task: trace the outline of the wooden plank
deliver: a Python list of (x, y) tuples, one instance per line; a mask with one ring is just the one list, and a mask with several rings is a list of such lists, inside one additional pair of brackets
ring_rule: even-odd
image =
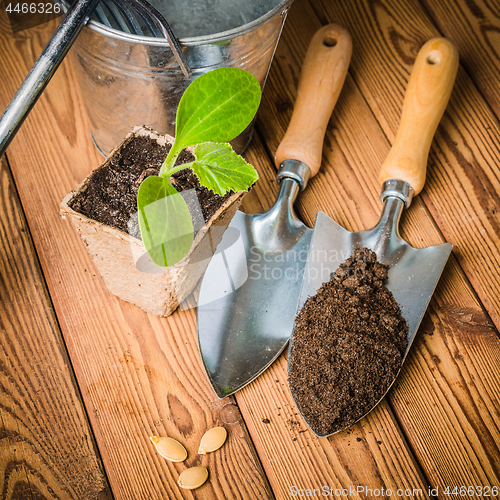
[(467, 73), (481, 92), (487, 102), (498, 118), (500, 118), (500, 90), (498, 86), (500, 79), (500, 10), (498, 2), (491, 2), (483, 0), (441, 0), (435, 1), (421, 0), (428, 13), (443, 35), (449, 38), (456, 44), (460, 54), (461, 62)]
[[(232, 498), (273, 498), (272, 493), (237, 408), (228, 400), (220, 401), (212, 391), (206, 378), (198, 351), (194, 311), (180, 312), (166, 319), (150, 316), (139, 309), (114, 297), (106, 290), (72, 224), (59, 218), (59, 201), (98, 164), (98, 156), (88, 134), (88, 123), (70, 66), (65, 62), (59, 70), (12, 143), (8, 151), (27, 217), (54, 302), (55, 308), (114, 495), (117, 499)], [(1, 106), (5, 105), (54, 27), (52, 23), (13, 37), (6, 29), (0, 30), (0, 57), (5, 76), (0, 84)], [(173, 436), (185, 444), (190, 454), (186, 462), (173, 464), (159, 457), (149, 439), (152, 434)], [(213, 425), (224, 425), (229, 431), (228, 441), (220, 451), (203, 457), (196, 454), (202, 434)], [(205, 464), (210, 470), (210, 480), (198, 490), (181, 490), (176, 483), (179, 473), (189, 465)], [(0, 20), (3, 29), (7, 25), (3, 15)]]
[[(171, 485), (182, 466), (165, 466), (150, 447), (146, 437), (153, 431), (171, 434), (192, 446), (206, 427), (222, 421), (236, 428), (225, 448), (224, 464), (220, 464), (215, 453), (209, 456), (213, 491), (205, 487), (199, 490), (200, 495), (234, 498), (270, 498), (273, 494), (262, 486), (262, 479), (254, 477), (253, 457), (250, 453), (236, 407), (231, 407), (231, 419), (224, 420), (228, 403), (216, 400), (206, 381), (197, 352), (194, 318), (191, 312), (177, 313), (167, 320), (151, 317), (106, 293), (73, 229), (57, 220), (56, 207), (64, 194), (87, 174), (95, 160), (90, 152), (84, 115), (80, 113), (81, 103), (70, 90), (74, 84), (71, 71), (65, 66), (52, 84), (11, 147), (10, 152), (35, 234), (63, 330), (72, 357), (94, 428), (98, 430), (98, 441), (115, 495), (121, 498), (176, 498), (180, 493)], [(324, 461), (316, 478), (324, 485), (333, 477), (340, 477), (333, 484), (357, 485), (357, 477), (363, 484), (385, 486), (390, 485), (425, 486), (425, 479), (421, 477), (401, 434), (395, 426), (390, 410), (383, 404), (382, 419), (385, 423), (358, 429), (352, 437), (332, 447), (325, 439), (319, 446)], [(310, 469), (315, 466), (306, 450), (301, 452), (305, 439), (294, 441), (289, 428), (282, 429), (282, 440), (287, 446), (275, 451), (258, 442), (258, 448), (279, 498), (289, 497), (289, 486), (304, 484), (302, 462)], [(257, 137), (247, 156), (254, 159), (264, 179), (269, 179), (274, 175)], [(69, 142), (58, 131), (58, 122), (69, 125), (74, 131)], [(254, 208), (269, 199), (267, 185), (262, 183)], [(35, 140), (34, 151), (42, 160), (39, 167), (32, 152), (22, 146), (31, 136)], [(350, 441), (358, 447), (359, 457), (343, 458), (349, 450)], [(245, 408), (245, 417), (252, 413), (259, 420), (251, 426), (263, 425), (259, 418), (259, 411)], [(344, 472), (343, 462), (361, 471), (354, 474)], [(27, 165), (35, 165), (32, 181), (25, 174)], [(45, 186), (43, 197), (31, 183)], [(291, 409), (294, 402), (286, 390), (286, 402)], [(383, 434), (388, 436), (383, 447), (377, 442)], [(60, 179), (51, 186), (47, 177)], [(337, 464), (333, 474), (330, 469), (331, 462)], [(281, 364), (280, 379), (286, 375)], [(296, 433), (302, 437), (297, 426), (293, 424)], [(71, 168), (64, 167), (71, 159)]]
[[(499, 484), (500, 432), (499, 376), (500, 348), (498, 333), (471, 287), (459, 264), (457, 257), (453, 255), (446, 268), (428, 314), (403, 369), (396, 388), (390, 392), (389, 401), (430, 484), (441, 489), (450, 486)], [(373, 226), (380, 213), (378, 170), (390, 147), (385, 133), (388, 120), (382, 115), (377, 121), (376, 102), (381, 107), (392, 99), (402, 100), (409, 72), (402, 72), (396, 64), (394, 73), (384, 74), (378, 100), (369, 85), (381, 85), (379, 73), (384, 52), (378, 45), (370, 8), (376, 10), (382, 3), (365, 2), (318, 2), (311, 2), (323, 24), (340, 22), (350, 29), (354, 40), (352, 75), (357, 78), (363, 69), (365, 82), (362, 94), (354, 78), (348, 77), (327, 132), (322, 169), (299, 198), (298, 205), (302, 217), (310, 224), (315, 213), (321, 209), (347, 229), (358, 230)], [(307, 21), (311, 17), (311, 7), (296, 2), (291, 10), (269, 79), (269, 86), (274, 92), (265, 94), (258, 123), (270, 151), (275, 151), (291, 114), (301, 58), (305, 52), (306, 41), (315, 30)], [(422, 197), (417, 197), (402, 219), (403, 237), (416, 247), (438, 244), (445, 241)], [(257, 382), (264, 387), (251, 393), (252, 385), (241, 395), (249, 400), (270, 392), (280, 378), (275, 366)], [(443, 216), (448, 221), (469, 217), (466, 208), (452, 208), (454, 192), (440, 190), (440, 202), (448, 204)], [(377, 26), (385, 30), (419, 28), (423, 22), (415, 15), (415, 22), (405, 19), (392, 22), (384, 18)], [(283, 407), (277, 409), (269, 398), (267, 417), (281, 423)], [(374, 412), (365, 421), (382, 428), (380, 413)], [(436, 182), (434, 153), (429, 180), (430, 188)], [(330, 437), (331, 443), (345, 443), (346, 435)], [(321, 470), (322, 459), (316, 458), (311, 474)], [(349, 455), (342, 465), (345, 471), (353, 471), (348, 460), (355, 460)], [(480, 251), (489, 252), (488, 242), (483, 240)], [(444, 129), (451, 127), (450, 120), (444, 120)], [(303, 39), (295, 35), (299, 32), (304, 33)], [(381, 456), (391, 455), (385, 449)], [(385, 67), (394, 68), (385, 60)], [(437, 192), (431, 200), (436, 203)], [(465, 126), (460, 122), (459, 131)]]
[[(313, 489), (319, 485), (328, 484), (334, 489), (346, 489), (367, 486), (374, 488), (391, 488), (394, 492), (399, 488), (421, 488), (426, 491), (426, 482), (419, 470), (392, 415), (390, 408), (384, 402), (366, 419), (348, 431), (325, 440), (316, 439), (301, 420), (288, 390), (286, 375), (286, 359), (283, 355), (263, 376), (236, 395), (255, 443), (259, 443), (264, 466), (270, 478), (275, 478), (277, 482), (272, 484), (278, 498), (289, 497), (291, 485), (304, 489)], [(277, 138), (282, 137), (290, 116), (293, 102), (280, 91), (287, 86), (295, 91), (299, 70), (308, 40), (319, 26), (312, 13), (295, 4), (285, 27), (283, 39), (276, 55), (259, 120), (263, 137), (271, 143)], [(267, 172), (245, 202), (249, 204), (249, 198), (255, 197), (268, 208), (278, 194), (273, 172)], [(312, 225), (318, 207), (300, 203), (303, 220)], [(316, 189), (311, 197), (329, 197), (328, 190)], [(252, 162), (257, 162), (259, 157), (248, 152), (246, 156)], [(289, 466), (291, 457), (298, 457), (293, 466)], [(297, 33), (305, 34), (303, 38), (297, 37)]]
[(52, 499), (104, 499), (112, 497), (76, 385), (35, 252), (6, 160), (2, 158), (0, 162), (0, 405), (0, 498), (17, 500), (37, 498)]
[[(500, 328), (500, 297), (498, 293), (500, 282), (500, 215), (498, 211), (500, 200), (497, 194), (500, 188), (500, 123), (462, 67), (458, 73), (451, 99), (435, 138), (429, 161), (428, 181), (422, 195), (433, 217), (448, 241), (453, 242), (455, 254), (496, 326)], [(402, 3), (390, 0), (374, 3), (360, 0), (347, 6), (339, 2), (325, 2), (318, 0), (314, 4), (321, 18), (335, 19), (351, 30), (355, 40), (351, 72), (355, 81), (390, 141), (394, 139), (399, 121), (406, 83), (416, 54), (426, 40), (440, 35), (417, 0)], [(467, 38), (467, 43), (475, 43)]]
[[(301, 419), (288, 388), (286, 352), (263, 375), (235, 395), (277, 499), (289, 498), (291, 494), (302, 492), (305, 497), (308, 489), (312, 491), (325, 485), (334, 490), (345, 491), (336, 497), (349, 498), (358, 487), (377, 489), (381, 492), (389, 489), (395, 493), (399, 488), (423, 490), (422, 497), (427, 499), (427, 481), (420, 471), (392, 413), (385, 401), (363, 421), (344, 432), (327, 439), (317, 439)], [(278, 189), (273, 168), (259, 168), (260, 180), (251, 193), (245, 199), (245, 208), (250, 212), (262, 211), (262, 207), (269, 208), (276, 198)], [(254, 140), (253, 146), (245, 153), (248, 162), (261, 167), (264, 152), (259, 150)], [(284, 36), (286, 41), (294, 34), (288, 27)], [(303, 220), (311, 219), (312, 211), (301, 204), (308, 211)], [(264, 108), (277, 96), (273, 95), (264, 104)], [(305, 46), (296, 53), (305, 55)], [(307, 16), (302, 13), (302, 28), (305, 32), (303, 21)], [(362, 498), (365, 493), (358, 491)], [(277, 131), (283, 135), (285, 130)]]
[[(266, 392), (266, 384), (260, 385), (260, 379), (257, 384), (250, 385), (246, 391), (254, 390), (251, 401), (247, 408), (242, 406), (242, 411), (246, 412), (245, 416), (257, 431), (252, 431), (256, 436), (259, 432), (262, 437), (257, 443), (258, 449), (261, 453), (266, 471), (273, 473), (271, 481), (279, 496), (288, 498), (291, 481), (298, 479), (298, 485), (318, 485), (317, 480), (333, 478), (333, 485), (361, 484), (368, 480), (367, 486), (382, 485), (405, 485), (416, 487), (425, 483), (414, 463), (402, 436), (395, 427), (390, 409), (385, 403), (351, 432), (351, 440), (347, 435), (313, 445), (313, 452), (309, 449), (312, 440), (305, 438), (306, 433), (300, 433), (295, 423), (293, 405), (285, 410), (289, 412), (284, 420), (279, 420), (283, 415), (271, 403), (282, 402), (291, 402), (287, 389), (282, 389), (286, 395), (270, 397), (268, 396), (279, 391)], [(70, 269), (81, 257), (77, 255), (71, 258), (62, 254), (60, 249), (54, 248), (54, 240), (44, 234), (48, 227), (47, 222), (57, 227), (58, 223), (54, 215), (49, 217), (35, 213), (32, 207), (30, 224), (39, 228), (37, 232), (43, 252), (43, 257), (50, 265), (44, 264), (45, 269), (51, 269), (51, 288), (60, 292), (66, 285), (57, 284), (58, 280), (67, 278), (65, 272), (76, 274), (76, 278), (72, 280), (72, 285), (75, 289), (72, 296), (70, 289), (66, 289), (65, 293), (55, 294), (63, 305), (59, 304), (57, 310), (83, 307), (73, 304), (79, 300), (91, 303), (86, 309), (88, 316), (83, 318), (74, 312), (66, 314), (67, 326), (64, 331), (70, 331), (68, 325), (82, 335), (85, 330), (78, 322), (84, 322), (89, 332), (98, 331), (107, 342), (112, 336), (107, 329), (117, 329), (119, 334), (119, 328), (129, 324), (134, 325), (132, 343), (138, 353), (148, 360), (154, 358), (155, 348), (145, 344), (153, 338), (153, 342), (162, 344), (160, 350), (167, 351), (164, 345), (168, 340), (170, 348), (171, 339), (164, 340), (165, 330), (155, 324), (154, 335), (148, 335), (142, 316), (137, 316), (134, 309), (125, 304), (105, 304), (99, 303), (106, 294), (99, 287), (99, 278), (86, 277), (82, 271)], [(341, 185), (345, 195), (351, 196), (347, 209), (339, 210), (348, 222), (347, 227), (362, 227), (376, 218), (379, 207), (374, 198), (370, 200), (371, 208), (359, 216), (350, 211), (355, 207), (359, 197), (363, 198), (364, 188), (371, 189), (376, 183), (375, 178), (362, 171), (355, 174), (348, 169), (342, 169), (343, 162), (340, 166), (343, 175), (341, 183), (333, 176), (323, 178), (329, 190)], [(95, 382), (90, 383), (88, 391), (98, 404), (98, 415), (108, 420), (121, 418), (120, 412), (115, 408), (114, 403), (129, 404), (128, 410), (133, 412), (134, 408), (130, 401), (130, 397), (119, 399), (116, 395), (108, 394), (102, 386), (111, 378), (106, 371), (101, 378), (98, 372), (95, 377), (98, 387), (94, 388)], [(311, 217), (317, 205), (328, 206), (331, 215), (336, 215), (335, 207), (345, 207), (344, 197), (340, 200), (333, 198), (330, 191), (318, 189), (305, 194), (308, 205), (302, 205), (309, 213), (307, 220), (311, 222)], [(51, 166), (47, 174), (55, 178), (61, 177), (66, 189), (71, 187), (87, 173), (89, 166), (76, 157), (74, 172), (66, 172), (62, 166)], [(341, 152), (348, 156), (353, 146), (349, 141), (349, 148), (341, 140), (352, 140), (354, 135), (343, 132), (340, 136), (333, 138), (331, 133), (328, 139), (328, 146), (336, 150), (330, 152), (329, 162), (330, 168), (337, 158), (338, 147), (336, 140), (342, 147)], [(113, 453), (120, 454), (130, 451), (137, 442), (122, 432), (116, 432), (115, 436), (108, 437)], [(185, 318), (190, 318), (189, 314), (180, 314), (168, 322), (171, 326), (168, 333), (178, 335), (175, 339), (181, 342), (185, 341), (183, 327), (193, 332), (193, 323), (191, 319), (184, 324)], [(85, 347), (92, 354), (98, 348), (92, 345), (91, 339), (80, 339), (75, 336), (72, 340), (80, 353), (79, 358), (84, 366), (81, 370), (92, 379), (92, 374), (85, 358)], [(156, 389), (152, 391), (161, 402), (161, 395), (171, 386), (161, 381), (163, 373), (174, 373), (160, 363), (153, 361), (158, 381), (154, 384)], [(61, 163), (64, 158), (72, 158), (71, 153), (75, 154), (76, 148), (73, 149), (55, 132), (53, 135), (48, 134), (48, 138), (59, 141), (58, 147), (66, 153), (56, 155), (56, 161)], [(35, 160), (31, 153), (24, 153), (19, 146), (15, 151), (18, 163), (16, 171), (21, 178), (26, 171), (25, 160)], [(78, 239), (72, 237), (72, 232), (68, 229), (57, 236), (67, 240), (63, 246), (72, 251), (80, 252)], [(272, 381), (277, 369), (279, 377), (275, 379), (284, 383), (284, 362), (282, 358), (261, 380)], [(121, 356), (110, 354), (111, 360), (119, 367), (118, 363), (139, 366), (142, 358)], [(86, 141), (84, 127), (80, 128), (82, 118), (77, 116), (77, 125), (72, 127), (77, 131), (72, 136), (73, 141)], [(386, 142), (382, 142), (382, 146), (378, 143), (369, 147), (365, 141), (363, 148), (379, 148), (378, 156), (370, 161), (375, 162), (385, 155), (388, 146)], [(37, 194), (26, 191), (24, 195), (29, 202), (29, 206), (38, 207), (41, 201)], [(48, 185), (50, 199), (41, 206), (57, 206), (58, 201), (57, 194), (53, 192), (54, 187)], [(63, 119), (62, 123), (72, 126), (71, 113), (58, 109), (59, 117)], [(61, 99), (66, 105), (79, 106), (78, 101), (63, 93)], [(116, 349), (116, 344), (123, 349), (127, 346), (127, 338), (123, 333), (112, 346)], [(35, 173), (39, 185), (47, 186), (45, 179), (39, 166)], [(297, 76), (296, 66), (291, 64), (292, 79), (288, 81), (291, 88)], [(190, 358), (186, 355), (179, 357), (179, 366), (184, 367)], [(46, 106), (43, 110), (48, 114), (42, 119), (52, 121), (50, 108)], [(108, 370), (109, 361), (101, 357), (101, 369)], [(43, 127), (35, 122), (32, 126), (35, 132), (42, 133)], [(295, 22), (295, 33), (300, 33), (304, 23)], [(265, 201), (269, 195), (262, 186), (262, 192), (258, 197)], [(128, 365), (121, 369), (132, 379), (132, 375)], [(349, 181), (350, 176), (357, 180), (351, 191)], [(88, 151), (81, 148), (78, 152), (85, 156), (92, 156)], [(269, 416), (272, 424), (264, 424), (261, 419)], [(167, 413), (168, 405), (161, 403), (162, 413)], [(106, 421), (106, 425), (100, 424), (99, 429), (111, 427), (110, 423)], [(366, 109), (360, 116), (365, 126)], [(191, 350), (196, 350), (193, 340), (189, 339)], [(31, 187), (29, 179), (24, 179), (23, 185)], [(112, 401), (100, 401), (99, 396), (103, 398), (110, 397)], [(127, 322), (121, 319), (120, 314), (116, 314), (120, 309)], [(311, 479), (301, 477), (311, 472)], [(127, 440), (128, 448), (123, 446), (122, 440)], [(137, 471), (137, 467), (132, 467), (131, 475)], [(294, 61), (295, 56), (291, 56), (286, 61)], [(225, 491), (229, 495), (235, 492), (229, 489)], [(357, 133), (365, 128), (358, 125)], [(150, 382), (144, 376), (145, 386)], [(123, 385), (124, 390), (130, 389), (128, 385)], [(103, 320), (105, 324), (93, 325)], [(188, 401), (184, 394), (181, 401)], [(133, 487), (137, 484), (136, 478), (132, 478), (134, 482)], [(320, 200), (313, 200), (314, 196), (318, 196)], [(138, 490), (141, 496), (144, 490)], [(187, 387), (192, 390), (192, 383)], [(351, 452), (351, 445), (356, 453)], [(75, 179), (67, 178), (75, 175)], [(274, 412), (268, 414), (267, 409)], [(309, 27), (310, 34), (314, 31)], [(275, 427), (270, 426), (276, 421)], [(295, 436), (298, 441), (292, 441)], [(84, 286), (77, 288), (80, 283)], [(259, 398), (262, 402), (257, 405)], [(127, 430), (122, 427), (119, 431)], [(115, 463), (120, 459), (114, 458)], [(284, 64), (286, 70), (288, 62)], [(78, 178), (79, 172), (83, 175)], [(91, 286), (86, 282), (90, 280)], [(258, 148), (253, 149), (258, 153)]]

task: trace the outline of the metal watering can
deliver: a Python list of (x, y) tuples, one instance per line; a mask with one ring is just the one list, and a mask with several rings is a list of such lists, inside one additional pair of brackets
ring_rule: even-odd
[[(91, 133), (95, 144), (104, 156), (108, 154), (136, 124), (145, 124), (162, 133), (174, 134), (175, 117), (178, 103), (185, 89), (194, 78), (213, 69), (228, 66), (247, 70), (257, 78), (263, 89), (289, 6), (293, 0), (229, 0), (178, 0), (167, 2), (163, 0), (101, 0), (60, 0), (68, 11), (0, 119), (0, 155), (4, 152), (17, 131), (43, 91), (71, 46), (75, 45), (72, 56), (91, 124)], [(240, 154), (250, 142), (253, 124), (231, 143)], [(170, 28), (161, 11), (173, 22), (174, 30)], [(176, 29), (183, 36), (178, 39), (173, 33)]]
[[(166, 39), (127, 33), (111, 22), (109, 27), (91, 19), (75, 42), (71, 55), (90, 120), (93, 140), (103, 155), (107, 155), (135, 125), (146, 125), (160, 132), (175, 135), (175, 118), (178, 103), (183, 93), (192, 80), (204, 73), (220, 67), (235, 67), (251, 72), (264, 88), (267, 76), (291, 0), (153, 0), (152, 4), (167, 18), (178, 39), (184, 57), (192, 72), (190, 79), (185, 77), (173, 52)], [(253, 126), (251, 125), (231, 143), (239, 154), (245, 149), (251, 138)]]

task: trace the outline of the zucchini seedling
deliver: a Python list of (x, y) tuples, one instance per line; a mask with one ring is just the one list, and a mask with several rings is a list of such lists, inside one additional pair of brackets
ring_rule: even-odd
[[(194, 237), (192, 217), (184, 199), (171, 183), (170, 176), (177, 171), (190, 167), (201, 184), (221, 196), (230, 191), (247, 191), (259, 177), (255, 169), (240, 156), (235, 153), (228, 142), (244, 131), (254, 117), (260, 104), (261, 90), (257, 79), (246, 71), (235, 68), (220, 68), (202, 75), (191, 83), (183, 94), (177, 110), (175, 140), (157, 176), (149, 176), (141, 183), (137, 197), (139, 225), (144, 246), (155, 264), (166, 267), (176, 264), (190, 251)], [(192, 163), (175, 165), (176, 160), (182, 150), (192, 145), (195, 159)]]

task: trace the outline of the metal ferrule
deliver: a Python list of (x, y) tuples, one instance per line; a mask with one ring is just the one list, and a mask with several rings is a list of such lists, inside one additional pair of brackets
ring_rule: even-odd
[(399, 232), (399, 223), (404, 207), (404, 200), (397, 196), (389, 196), (385, 197), (383, 209), (379, 220), (375, 226), (368, 231), (369, 235), (364, 242), (368, 247), (373, 249), (379, 255), (389, 256), (395, 254), (401, 243), (401, 238)]
[(293, 205), (300, 191), (300, 185), (298, 180), (292, 177), (282, 177), (280, 185), (280, 190), (276, 202), (268, 211), (254, 216), (252, 220), (252, 233), (254, 240), (254, 244), (258, 247), (266, 248), (266, 252), (271, 254), (275, 251), (281, 252), (293, 246), (301, 236), (303, 232), (307, 229), (297, 216), (295, 211)]
[(307, 185), (308, 182), (311, 176), (311, 172), (308, 166), (304, 163), (298, 160), (293, 159), (289, 159), (284, 161), (280, 165), (277, 175), (277, 181), (280, 182), (284, 178), (291, 178), (298, 182), (300, 186), (300, 190), (303, 191)]
[(398, 198), (404, 202), (405, 208), (408, 208), (411, 204), (412, 199), (414, 194), (414, 190), (409, 183), (398, 179), (391, 179), (384, 182), (382, 188), (380, 198), (383, 203), (389, 197), (394, 197)]

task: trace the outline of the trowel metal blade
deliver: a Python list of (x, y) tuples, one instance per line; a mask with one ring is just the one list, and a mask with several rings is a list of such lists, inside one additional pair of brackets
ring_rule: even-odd
[(376, 253), (378, 261), (389, 266), (386, 286), (393, 294), (409, 327), (407, 353), (414, 338), (451, 251), (453, 244), (447, 243), (419, 249), (414, 248), (402, 239), (392, 240), (388, 246), (387, 241), (372, 229), (358, 232), (349, 232), (320, 211), (317, 216), (299, 302), (299, 310), (303, 307), (308, 297), (314, 295), (324, 282), (328, 281), (340, 264), (350, 257), (355, 246), (368, 248)]
[(207, 374), (218, 397), (223, 398), (232, 394), (255, 379), (278, 357), (285, 347), (292, 331), (300, 293), (304, 268), (306, 264), (312, 230), (304, 226), (298, 231), (296, 240), (289, 250), (271, 251), (267, 245), (258, 243), (255, 237), (256, 229), (265, 214), (247, 215), (238, 211), (233, 218), (204, 275), (198, 300), (198, 330), (200, 350)]
[[(378, 261), (389, 266), (386, 285), (400, 306), (401, 312), (408, 325), (408, 344), (402, 362), (406, 357), (452, 249), (452, 244), (448, 243), (419, 249), (415, 249), (399, 237), (396, 230), (390, 235), (379, 231), (375, 228), (358, 232), (349, 232), (320, 211), (317, 216), (310, 247), (307, 265), (305, 269), (298, 309), (300, 311), (309, 297), (314, 296), (324, 282), (328, 281), (339, 265), (352, 255), (354, 247), (365, 247), (375, 251)], [(289, 364), (293, 347), (293, 333), (289, 347)], [(319, 437), (326, 437), (332, 434), (319, 435), (312, 427), (312, 432)], [(357, 420), (359, 421), (377, 405), (375, 405)], [(384, 398), (385, 393), (377, 403)]]

